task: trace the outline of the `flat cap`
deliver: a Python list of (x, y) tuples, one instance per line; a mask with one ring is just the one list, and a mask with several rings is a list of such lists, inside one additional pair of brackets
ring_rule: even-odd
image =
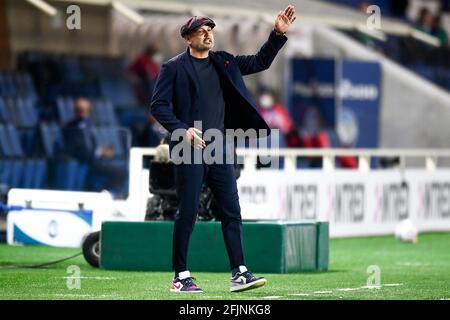
[(192, 31), (204, 25), (208, 25), (212, 28), (214, 28), (216, 24), (213, 20), (208, 17), (204, 16), (194, 16), (190, 18), (189, 18), (184, 25), (180, 28), (180, 33), (183, 38)]

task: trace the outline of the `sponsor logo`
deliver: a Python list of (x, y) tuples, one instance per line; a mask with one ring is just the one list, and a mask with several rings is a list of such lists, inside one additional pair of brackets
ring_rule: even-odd
[(287, 187), (287, 196), (286, 200), (287, 206), (287, 218), (290, 219), (300, 218), (301, 219), (316, 219), (317, 197), (317, 185), (292, 185)]
[(182, 285), (180, 284), (182, 283), (174, 283), (172, 284), (173, 288), (178, 289), (180, 289)]
[(267, 201), (267, 195), (266, 186), (261, 185), (259, 186), (241, 186), (239, 192), (239, 196), (241, 200), (241, 202), (245, 203), (258, 204), (265, 204)]
[(374, 101), (379, 98), (379, 88), (373, 84), (357, 84), (353, 83), (348, 79), (343, 79), (337, 88), (333, 83), (319, 83), (315, 81), (311, 81), (308, 83), (295, 82), (293, 86), (293, 93), (308, 98), (315, 97), (335, 99), (336, 93), (341, 99), (352, 100), (365, 100)]
[(335, 204), (336, 202), (335, 215), (335, 222), (354, 222), (356, 223), (363, 222), (364, 218), (364, 208), (365, 188), (364, 184), (349, 184), (340, 184), (336, 185)]
[(407, 218), (409, 215), (409, 188), (407, 183), (394, 183), (392, 184), (388, 184), (382, 185), (381, 190), (382, 190), (381, 194), (377, 200), (380, 204), (381, 210), (381, 222), (392, 221), (400, 221)]
[(424, 214), (425, 219), (442, 218), (450, 218), (450, 183), (429, 183), (424, 186), (425, 211)]
[(55, 238), (58, 234), (58, 224), (56, 220), (51, 220), (48, 225), (48, 234), (51, 238)]

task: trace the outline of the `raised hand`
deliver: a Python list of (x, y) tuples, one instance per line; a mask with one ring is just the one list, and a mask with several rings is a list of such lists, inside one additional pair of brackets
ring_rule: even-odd
[(283, 33), (287, 31), (290, 26), (295, 20), (296, 19), (295, 12), (295, 7), (292, 5), (288, 5), (284, 10), (279, 12), (276, 18), (275, 23), (275, 29), (279, 32)]

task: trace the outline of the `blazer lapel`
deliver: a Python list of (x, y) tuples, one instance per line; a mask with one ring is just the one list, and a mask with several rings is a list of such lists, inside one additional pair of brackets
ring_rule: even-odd
[(195, 86), (196, 92), (197, 94), (199, 90), (198, 85), (198, 79), (195, 71), (194, 68), (192, 60), (190, 58), (189, 53), (189, 49), (188, 47), (182, 56), (183, 64), (183, 65), (189, 77), (190, 77), (194, 84)]

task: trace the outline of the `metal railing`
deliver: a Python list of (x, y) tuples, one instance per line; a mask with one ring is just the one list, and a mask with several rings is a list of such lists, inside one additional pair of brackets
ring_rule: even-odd
[[(243, 157), (244, 166), (243, 170), (257, 170), (257, 160), (258, 156), (267, 156), (280, 157), (284, 159), (284, 167), (279, 169), (280, 173), (284, 172), (286, 173), (297, 171), (297, 159), (300, 157), (322, 157), (322, 171), (327, 173), (331, 171), (336, 170), (335, 163), (336, 158), (342, 156), (353, 156), (358, 158), (358, 168), (355, 170), (361, 173), (379, 169), (372, 169), (370, 165), (372, 158), (383, 157), (393, 158), (395, 157), (399, 159), (398, 166), (394, 169), (404, 171), (406, 168), (406, 160), (409, 158), (415, 158), (419, 157), (424, 159), (423, 170), (432, 172), (438, 169), (438, 160), (442, 158), (446, 158), (450, 159), (450, 150), (446, 149), (247, 149), (237, 148), (237, 157)], [(144, 170), (144, 157), (155, 156), (156, 152), (156, 148), (131, 148), (130, 152), (129, 173), (129, 197), (127, 201), (129, 205), (129, 210), (135, 214), (137, 221), (140, 221), (145, 213), (146, 201), (149, 195), (148, 189), (142, 186), (148, 186), (148, 170)]]

